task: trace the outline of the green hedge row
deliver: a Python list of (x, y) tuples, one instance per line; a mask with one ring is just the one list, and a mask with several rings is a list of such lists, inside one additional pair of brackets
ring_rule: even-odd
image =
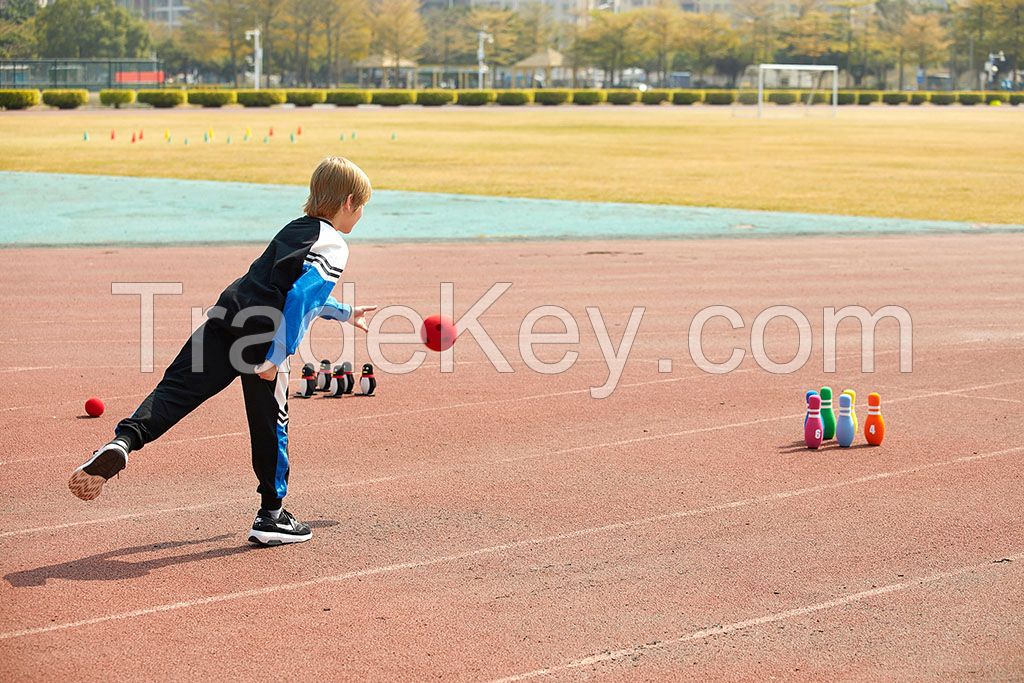
[(293, 104), (298, 107), (310, 107), (315, 104), (324, 103), (326, 98), (326, 91), (314, 89), (304, 89), (300, 90), (289, 90), (285, 92), (286, 102)]
[(39, 90), (23, 89), (21, 90), (0, 90), (0, 108), (11, 110), (28, 108), (39, 104), (41, 100), (41, 95)]
[(592, 105), (601, 103), (606, 101), (607, 95), (606, 91), (600, 90), (577, 90), (572, 92), (572, 103), (579, 105)]
[(144, 104), (148, 104), (157, 108), (171, 108), (185, 103), (187, 95), (186, 90), (180, 90), (167, 89), (163, 90), (140, 90), (137, 94), (137, 101)]
[(226, 105), (235, 103), (237, 100), (236, 92), (231, 90), (189, 90), (187, 94), (187, 103), (209, 108), (218, 108)]
[[(481, 106), (493, 103), (505, 106), (520, 106), (532, 103), (548, 106), (571, 104), (587, 106), (605, 102), (625, 107), (638, 103), (646, 105), (689, 105), (700, 103), (707, 105), (757, 104), (757, 92), (753, 90), (651, 90), (645, 91), (620, 89), (604, 90), (588, 89), (494, 90), (321, 90), (317, 89), (283, 90), (274, 89), (242, 90), (209, 88), (190, 90), (164, 89), (135, 91), (118, 89), (102, 90), (99, 94), (102, 105), (118, 107), (136, 102), (160, 108), (175, 107), (186, 103), (204, 107), (220, 107), (236, 103), (246, 107), (267, 107), (288, 102), (302, 108), (322, 103), (348, 107), (371, 103), (388, 107), (416, 104), (424, 106), (441, 106), (453, 103), (464, 106)], [(881, 102), (891, 106), (932, 104), (945, 107), (955, 103), (967, 106), (998, 103), (1018, 106), (1024, 103), (1024, 93), (984, 92), (924, 92), (840, 91), (836, 97), (839, 105), (868, 105)], [(22, 109), (43, 103), (64, 109), (72, 109), (88, 103), (88, 93), (84, 90), (12, 90), (0, 90), (0, 109)], [(831, 103), (832, 93), (824, 91), (765, 90), (766, 101), (782, 106), (805, 102), (810, 98), (815, 103)]]
[(133, 90), (111, 89), (105, 89), (100, 91), (99, 95), (101, 104), (118, 108), (122, 105), (134, 103), (137, 94)]
[(42, 94), (42, 99), (44, 104), (62, 109), (73, 109), (85, 105), (88, 101), (88, 91), (83, 89), (56, 89), (54, 90), (44, 90)]
[(418, 91), (416, 95), (416, 103), (425, 106), (441, 106), (453, 102), (455, 98), (455, 91), (447, 90), (427, 90), (423, 91)]
[[(498, 104), (505, 106), (520, 106), (528, 104), (533, 100), (533, 95), (530, 91), (514, 90), (509, 90), (497, 92), (495, 100)], [(537, 101), (543, 104), (559, 104), (567, 98), (568, 94), (566, 91), (547, 91), (547, 98), (543, 97)], [(549, 101), (542, 101), (545, 99)]]
[(495, 101), (497, 92), (489, 90), (472, 90), (470, 91), (458, 91), (456, 104), (466, 106), (481, 106), (489, 103)]

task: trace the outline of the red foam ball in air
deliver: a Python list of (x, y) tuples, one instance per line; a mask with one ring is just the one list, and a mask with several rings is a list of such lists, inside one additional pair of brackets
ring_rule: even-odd
[(100, 417), (104, 412), (105, 406), (101, 399), (94, 397), (90, 397), (85, 403), (85, 410), (88, 415), (92, 417)]
[(455, 343), (458, 334), (454, 323), (449, 318), (439, 315), (433, 315), (426, 318), (421, 329), (421, 339), (428, 348), (436, 352), (447, 350)]

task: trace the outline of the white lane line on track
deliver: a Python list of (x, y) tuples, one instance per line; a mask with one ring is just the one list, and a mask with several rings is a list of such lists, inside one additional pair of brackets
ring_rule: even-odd
[[(761, 418), (724, 425), (716, 425), (654, 435), (650, 435), (592, 445), (586, 445), (537, 454), (531, 454), (494, 461), (496, 463), (509, 463), (535, 459), (550, 456), (608, 447), (614, 447), (664, 439), (736, 428), (789, 419), (797, 419), (805, 413), (801, 412), (785, 415)], [(891, 399), (886, 403), (894, 404), (947, 395), (959, 395), (959, 391), (969, 391), (978, 389), (968, 389), (930, 392), (911, 396)], [(981, 386), (980, 388), (987, 388), (1020, 382), (1024, 382), (1024, 378)]]
[[(573, 453), (691, 435), (789, 419), (797, 419), (805, 413), (801, 412), (721, 425), (716, 425), (629, 439), (597, 443), (553, 451), (548, 451), (493, 461), (459, 464), (460, 468), (486, 467)], [(218, 500), (214, 502), (154, 510), (138, 513), (128, 513), (111, 517), (73, 521), (55, 525), (34, 527), (0, 532), (0, 538), (5, 538), (39, 532), (50, 531), (168, 513), (205, 509), (218, 505), (246, 501), (251, 497)], [(392, 481), (439, 473), (453, 469), (449, 467), (428, 468), (377, 478), (309, 487), (305, 490), (312, 492)], [(927, 394), (893, 399), (888, 403), (899, 403), (943, 395), (956, 395), (958, 391), (967, 391), (1020, 382), (1024, 382), (1023, 378), (963, 389), (934, 392)]]
[[(83, 400), (77, 398), (68, 400), (51, 402), (43, 404), (35, 404), (0, 408), (0, 412), (5, 412), (35, 408), (42, 408), (46, 407), (80, 403), (84, 404)], [(147, 396), (149, 392), (110, 396), (104, 396), (103, 399), (106, 402), (128, 398)], [(7, 463), (0, 463), (1, 465)]]
[[(219, 500), (210, 502), (169, 508), (162, 508), (95, 519), (79, 520), (56, 525), (30, 528), (0, 532), (0, 538), (15, 536), (44, 531), (52, 531), (81, 526), (148, 517), (177, 512), (188, 512), (205, 509), (232, 503), (251, 501), (253, 496), (246, 496)], [(346, 488), (392, 481), (409, 475), (402, 474), (336, 483), (315, 490)]]
[(988, 459), (1024, 450), (1024, 446), (1010, 448), (925, 464), (905, 469), (872, 474), (841, 481), (774, 493), (692, 509), (681, 510), (659, 515), (633, 519), (546, 536), (477, 548), (459, 553), (415, 561), (368, 568), (296, 582), (285, 583), (148, 607), (125, 612), (104, 615), (87, 619), (0, 633), (0, 640), (5, 640), (76, 628), (227, 601), (345, 581), (352, 579), (432, 566), (490, 554), (589, 536), (633, 527), (715, 514), (764, 503), (768, 503), (916, 473), (936, 468)]
[(982, 400), (988, 400), (1000, 402), (1006, 402), (1020, 404), (1024, 403), (1024, 400), (1000, 397), (984, 396), (970, 395), (958, 393), (956, 395), (961, 397)]
[(712, 637), (730, 634), (737, 631), (797, 618), (889, 594), (908, 590), (974, 573), (1006, 566), (1013, 568), (1024, 556), (1024, 552), (1019, 552), (1000, 557), (1013, 563), (1008, 565), (991, 561), (944, 572), (939, 572), (838, 597), (834, 599), (757, 617), (694, 631), (676, 638), (613, 650), (609, 650), (554, 666), (525, 672), (493, 680), (492, 683), (511, 683), (532, 678), (551, 675), (635, 656), (643, 653), (667, 648)]

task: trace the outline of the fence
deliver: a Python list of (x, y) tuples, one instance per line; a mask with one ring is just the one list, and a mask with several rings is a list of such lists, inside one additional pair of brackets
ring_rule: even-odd
[(0, 59), (0, 88), (83, 88), (91, 90), (118, 88), (162, 87), (164, 83), (163, 61), (158, 59)]

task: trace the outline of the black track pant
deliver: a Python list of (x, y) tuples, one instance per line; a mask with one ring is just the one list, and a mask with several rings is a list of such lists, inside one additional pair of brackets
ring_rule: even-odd
[[(132, 449), (139, 449), (158, 438), (201, 404), (231, 384), (240, 375), (250, 433), (253, 467), (258, 480), (262, 507), (266, 509), (279, 508), (286, 493), (289, 470), (288, 457), (287, 410), (288, 372), (279, 372), (276, 381), (266, 381), (256, 375), (243, 373), (230, 362), (230, 348), (239, 338), (234, 330), (219, 320), (208, 320), (189, 338), (152, 393), (141, 403), (132, 416), (120, 422), (115, 429), (117, 435), (129, 439)], [(268, 344), (255, 344), (242, 352), (242, 358), (254, 366), (265, 357)]]

